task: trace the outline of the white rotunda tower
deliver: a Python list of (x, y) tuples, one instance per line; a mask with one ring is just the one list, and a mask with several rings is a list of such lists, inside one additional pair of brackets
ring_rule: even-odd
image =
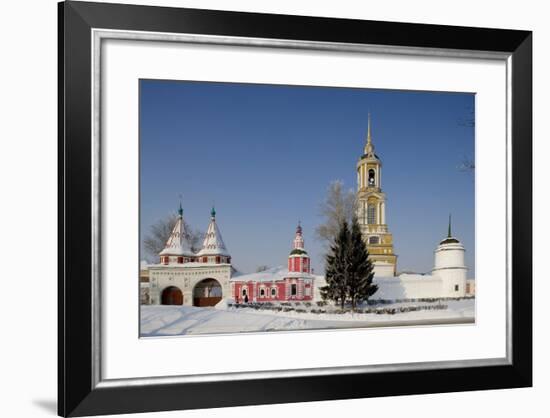
[(435, 251), (434, 262), (434, 268), (431, 275), (439, 277), (442, 281), (441, 297), (460, 297), (465, 296), (467, 273), (468, 270), (465, 264), (465, 249), (458, 239), (452, 236), (451, 229), (451, 216), (449, 216), (448, 234), (446, 238), (440, 242)]

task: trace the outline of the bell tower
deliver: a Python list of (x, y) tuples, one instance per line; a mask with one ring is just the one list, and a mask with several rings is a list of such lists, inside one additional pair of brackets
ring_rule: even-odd
[(382, 162), (376, 154), (371, 134), (371, 120), (370, 112), (368, 117), (367, 138), (363, 153), (357, 164), (357, 215), (361, 230), (374, 266), (375, 276), (384, 277), (394, 277), (396, 272), (397, 255), (394, 254), (393, 237), (388, 228), (385, 212), (386, 204), (386, 197), (382, 189)]

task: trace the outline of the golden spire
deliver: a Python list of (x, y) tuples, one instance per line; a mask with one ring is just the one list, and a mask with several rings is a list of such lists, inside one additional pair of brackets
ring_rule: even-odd
[(371, 115), (369, 111), (368, 115), (368, 119), (367, 138), (367, 142), (364, 149), (364, 153), (369, 156), (375, 155), (374, 154), (374, 145), (372, 144), (371, 129)]
[(372, 143), (371, 134), (371, 115), (369, 111), (368, 116), (368, 127), (367, 138), (367, 142), (368, 144)]

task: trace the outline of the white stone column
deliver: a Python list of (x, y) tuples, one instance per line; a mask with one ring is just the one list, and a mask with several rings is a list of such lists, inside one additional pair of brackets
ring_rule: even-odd
[(385, 202), (381, 202), (381, 222), (382, 224), (386, 224), (385, 217)]
[(150, 300), (150, 304), (155, 305), (160, 305), (161, 303), (160, 290), (156, 287), (150, 287), (150, 294), (149, 292)]

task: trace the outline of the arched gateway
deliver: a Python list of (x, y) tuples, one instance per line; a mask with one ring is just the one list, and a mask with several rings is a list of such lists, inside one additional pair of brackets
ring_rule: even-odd
[(169, 286), (163, 290), (162, 295), (162, 305), (183, 305), (183, 295), (180, 289), (174, 286)]
[(203, 307), (208, 306), (215, 306), (222, 298), (222, 286), (218, 281), (214, 279), (209, 278), (201, 281), (196, 284), (193, 290), (193, 306)]

